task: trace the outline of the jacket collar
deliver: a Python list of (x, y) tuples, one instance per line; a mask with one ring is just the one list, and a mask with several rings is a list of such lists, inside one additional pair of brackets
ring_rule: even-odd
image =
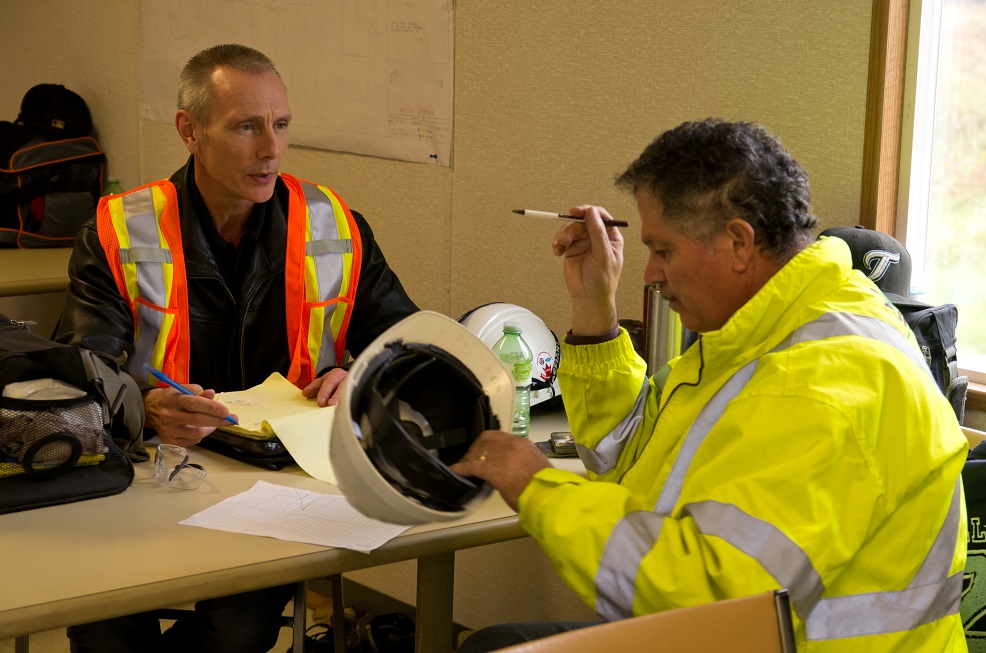
[[(173, 174), (170, 180), (176, 187), (179, 200), (179, 207), (186, 274), (222, 278), (203, 227), (204, 221), (211, 221), (194, 181), (194, 157), (190, 156), (185, 165)], [(263, 204), (261, 216), (257, 224), (250, 227), (257, 240), (256, 264), (253, 273), (262, 276), (284, 269), (285, 254), (288, 189), (279, 176), (275, 184), (275, 191), (270, 200)]]
[(709, 367), (742, 365), (768, 352), (800, 325), (819, 315), (806, 315), (805, 311), (810, 305), (817, 311), (822, 300), (848, 281), (853, 273), (851, 259), (848, 249), (839, 239), (825, 238), (816, 241), (800, 252), (785, 265), (745, 304), (733, 315), (721, 329), (702, 334), (704, 364)]

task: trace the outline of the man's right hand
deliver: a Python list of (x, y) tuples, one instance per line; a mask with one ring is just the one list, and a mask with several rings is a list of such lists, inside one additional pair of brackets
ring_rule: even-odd
[(146, 391), (143, 395), (145, 414), (145, 428), (154, 429), (163, 443), (184, 446), (195, 445), (225, 422), (225, 417), (230, 415), (229, 409), (221, 403), (214, 401), (215, 390), (205, 390), (197, 384), (189, 384), (185, 387), (196, 395), (185, 395), (172, 388), (156, 388)]
[(584, 217), (582, 222), (571, 222), (563, 227), (556, 233), (553, 243), (554, 255), (564, 257), (564, 275), (567, 288), (572, 300), (572, 334), (577, 335), (600, 335), (615, 329), (618, 324), (616, 294), (623, 261), (623, 238), (618, 228), (604, 226), (602, 218), (612, 218), (605, 208), (586, 205), (571, 208), (571, 215)]

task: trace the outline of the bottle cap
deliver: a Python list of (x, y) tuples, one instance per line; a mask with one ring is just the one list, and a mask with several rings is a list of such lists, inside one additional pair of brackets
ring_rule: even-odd
[(503, 324), (503, 329), (505, 333), (515, 333), (519, 334), (522, 333), (522, 329), (520, 323), (513, 321), (508, 321)]

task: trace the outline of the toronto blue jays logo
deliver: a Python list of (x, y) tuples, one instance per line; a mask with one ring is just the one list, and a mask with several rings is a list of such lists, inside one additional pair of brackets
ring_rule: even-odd
[(883, 278), (891, 264), (899, 263), (900, 259), (900, 253), (893, 253), (883, 250), (869, 250), (863, 257), (863, 266), (869, 271), (868, 278), (875, 282)]

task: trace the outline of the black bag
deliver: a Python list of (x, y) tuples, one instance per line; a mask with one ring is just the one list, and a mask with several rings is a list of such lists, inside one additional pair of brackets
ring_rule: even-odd
[(260, 440), (225, 431), (220, 428), (213, 431), (210, 435), (199, 442), (199, 446), (208, 449), (237, 460), (272, 470), (279, 470), (294, 462), (290, 453), (278, 438)]
[(82, 225), (94, 215), (101, 193), (106, 158), (96, 140), (89, 136), (53, 141), (48, 141), (24, 127), (7, 122), (0, 122), (0, 244), (25, 248), (72, 246), (76, 235)]
[(148, 455), (142, 444), (143, 401), (137, 383), (120, 369), (116, 361), (108, 356), (83, 348), (59, 344), (31, 333), (25, 325), (0, 314), (0, 389), (7, 391), (10, 384), (40, 379), (56, 379), (82, 391), (84, 396), (68, 399), (29, 399), (0, 396), (0, 514), (116, 494), (128, 488), (134, 477), (133, 461), (147, 461)]
[(957, 307), (953, 304), (943, 304), (934, 306), (909, 303), (895, 304), (914, 334), (928, 365), (937, 384), (952, 406), (958, 420), (962, 423), (969, 380), (967, 376), (958, 376), (956, 336), (958, 314)]

